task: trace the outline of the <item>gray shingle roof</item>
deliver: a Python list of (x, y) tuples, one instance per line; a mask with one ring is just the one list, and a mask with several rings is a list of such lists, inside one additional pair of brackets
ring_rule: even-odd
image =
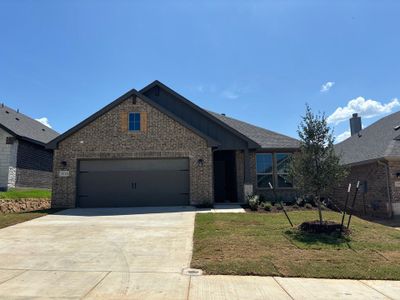
[(59, 135), (57, 132), (37, 121), (29, 117), (6, 106), (0, 105), (0, 126), (11, 132), (19, 137), (34, 141), (39, 143), (44, 144), (48, 142)]
[(218, 119), (241, 133), (257, 143), (263, 148), (268, 149), (283, 149), (287, 148), (294, 149), (299, 147), (299, 141), (293, 138), (271, 131), (239, 120), (219, 114), (214, 112), (208, 111), (211, 114)]
[(396, 112), (379, 120), (371, 125), (360, 131), (359, 135), (354, 135), (340, 143), (335, 145), (335, 150), (341, 157), (341, 162), (344, 164), (350, 164), (361, 163), (365, 161), (391, 157), (400, 157), (400, 130), (395, 130), (394, 128), (400, 125), (400, 112)]

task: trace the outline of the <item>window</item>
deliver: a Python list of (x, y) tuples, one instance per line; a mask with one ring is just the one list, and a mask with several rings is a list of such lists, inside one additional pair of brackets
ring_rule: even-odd
[(269, 181), (274, 187), (283, 188), (289, 188), (293, 187), (292, 179), (290, 178), (288, 168), (291, 155), (290, 153), (256, 153), (257, 188), (269, 188)]
[(129, 114), (129, 127), (128, 125), (129, 131), (139, 131), (142, 129), (140, 128), (141, 122), (141, 118), (140, 113), (134, 112), (130, 113)]
[(261, 188), (269, 188), (269, 183), (270, 181), (272, 185), (273, 183), (273, 158), (272, 153), (265, 153), (261, 154), (257, 154), (256, 157), (257, 180), (257, 186)]
[(293, 187), (293, 183), (288, 173), (289, 173), (288, 166), (289, 168), (289, 163), (291, 156), (291, 154), (285, 153), (277, 153), (276, 155), (275, 153), (276, 160), (277, 186), (280, 187)]

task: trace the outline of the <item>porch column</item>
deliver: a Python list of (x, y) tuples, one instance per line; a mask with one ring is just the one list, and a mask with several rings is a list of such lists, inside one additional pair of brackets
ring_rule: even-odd
[(251, 182), (250, 175), (250, 160), (249, 153), (248, 149), (244, 149), (244, 183), (247, 184)]
[(253, 195), (254, 191), (253, 190), (253, 186), (251, 182), (250, 169), (250, 161), (249, 152), (247, 148), (245, 149), (244, 150), (244, 186), (243, 184), (244, 190), (244, 200), (247, 201), (249, 196)]

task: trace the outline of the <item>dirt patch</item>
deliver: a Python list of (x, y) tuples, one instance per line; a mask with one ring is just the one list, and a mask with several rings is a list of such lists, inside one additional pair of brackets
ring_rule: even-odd
[(6, 214), (9, 213), (27, 212), (31, 211), (49, 209), (51, 206), (51, 200), (47, 198), (35, 198), (33, 199), (27, 198), (25, 199), (0, 199), (0, 213)]

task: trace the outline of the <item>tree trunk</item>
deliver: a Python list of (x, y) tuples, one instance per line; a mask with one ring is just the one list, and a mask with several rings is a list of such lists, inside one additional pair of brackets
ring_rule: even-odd
[(322, 211), (321, 205), (320, 198), (318, 195), (315, 199), (317, 203), (319, 216), (320, 224), (321, 226), (323, 222)]

